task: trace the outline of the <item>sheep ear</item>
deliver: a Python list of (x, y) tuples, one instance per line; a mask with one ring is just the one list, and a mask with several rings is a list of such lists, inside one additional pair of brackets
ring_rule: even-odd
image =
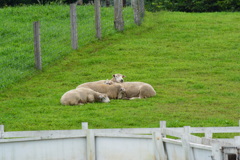
[(123, 75), (122, 78), (125, 78), (127, 76)]
[(114, 77), (115, 77), (115, 74), (111, 75)]

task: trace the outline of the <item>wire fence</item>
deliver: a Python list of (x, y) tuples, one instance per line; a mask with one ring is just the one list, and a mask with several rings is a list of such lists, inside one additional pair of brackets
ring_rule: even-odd
[[(71, 41), (70, 9), (70, 6), (66, 5), (51, 5), (41, 6), (38, 5), (34, 6), (11, 7), (0, 9), (0, 37), (0, 90), (1, 90), (29, 75), (35, 73), (34, 54), (34, 39), (33, 22), (38, 21), (40, 22), (40, 29), (41, 57), (43, 70), (48, 65), (53, 62), (72, 52)], [(78, 48), (82, 47), (92, 42), (97, 40), (95, 28), (94, 5), (84, 5), (82, 6), (76, 6), (77, 22)], [(118, 32), (114, 27), (114, 8), (112, 5), (109, 7), (101, 6), (101, 29), (102, 37)], [(131, 5), (123, 8), (124, 30), (132, 28), (136, 25), (134, 22), (134, 11)], [(130, 0), (128, 4), (131, 4)], [(111, 4), (113, 4), (112, 0)]]

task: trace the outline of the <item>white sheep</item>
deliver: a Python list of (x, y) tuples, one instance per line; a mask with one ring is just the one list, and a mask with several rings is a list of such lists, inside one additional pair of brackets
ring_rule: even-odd
[(125, 89), (118, 83), (114, 83), (110, 85), (102, 83), (98, 83), (88, 82), (90, 83), (85, 83), (78, 86), (77, 88), (88, 88), (93, 90), (97, 92), (107, 94), (107, 96), (111, 99), (125, 99), (126, 95)]
[(85, 82), (88, 84), (109, 84), (110, 85), (114, 83), (121, 83), (125, 81), (123, 79), (125, 76), (121, 74), (113, 74), (112, 77), (114, 77), (110, 80), (106, 79), (108, 80), (102, 80), (91, 82)]
[(125, 89), (126, 94), (126, 98), (131, 99), (129, 100), (134, 99), (138, 99), (151, 97), (156, 95), (156, 92), (153, 87), (149, 84), (142, 82), (124, 82), (119, 84)]
[(62, 96), (60, 101), (62, 105), (82, 105), (86, 103), (98, 102), (102, 102), (106, 103), (111, 102), (106, 94), (99, 93), (91, 89), (87, 88), (76, 88), (78, 89), (74, 89), (67, 92)]

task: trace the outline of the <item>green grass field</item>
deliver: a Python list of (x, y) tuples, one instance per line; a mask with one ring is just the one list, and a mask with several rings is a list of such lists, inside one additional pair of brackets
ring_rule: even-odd
[[(147, 13), (143, 25), (106, 37), (100, 41), (96, 41), (84, 46), (77, 51), (70, 51), (64, 57), (45, 67), (43, 72), (36, 73), (3, 90), (0, 97), (0, 124), (5, 124), (5, 131), (22, 130), (77, 129), (81, 128), (81, 122), (89, 122), (89, 128), (126, 128), (159, 127), (159, 120), (167, 120), (167, 127), (196, 126), (237, 126), (240, 118), (240, 57), (239, 48), (240, 13), (191, 13), (169, 12), (160, 12), (158, 13)], [(121, 73), (127, 76), (124, 81), (140, 81), (149, 83), (155, 88), (157, 95), (151, 98), (128, 101), (124, 100), (113, 100), (107, 104), (100, 103), (88, 104), (81, 106), (62, 106), (59, 101), (61, 96), (67, 91), (85, 82), (111, 78), (113, 73)]]
[[(0, 8), (0, 19), (1, 23), (0, 28), (0, 78), (0, 91), (13, 83), (17, 82), (24, 77), (34, 73), (34, 62), (33, 21), (40, 21), (40, 26), (41, 46), (43, 69), (52, 62), (62, 58), (71, 52), (72, 52), (71, 45), (70, 16), (70, 7), (67, 5), (48, 5), (44, 6), (37, 5), (33, 6), (12, 7), (4, 8)], [(77, 6), (78, 40), (80, 48), (81, 47), (92, 42), (97, 40), (95, 37), (94, 10), (94, 6), (88, 5), (84, 6)], [(101, 16), (102, 36), (104, 37), (115, 33), (116, 32), (113, 26), (114, 18), (114, 10), (112, 6), (108, 8), (104, 7), (101, 10)], [(126, 7), (123, 12), (123, 14), (125, 21), (125, 27), (126, 29), (134, 27), (133, 12), (130, 7)]]

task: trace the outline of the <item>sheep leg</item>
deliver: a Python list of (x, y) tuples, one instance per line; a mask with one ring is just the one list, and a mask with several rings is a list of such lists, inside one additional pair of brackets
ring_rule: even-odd
[(133, 98), (129, 98), (129, 100), (137, 99), (141, 99), (141, 97), (131, 97)]

